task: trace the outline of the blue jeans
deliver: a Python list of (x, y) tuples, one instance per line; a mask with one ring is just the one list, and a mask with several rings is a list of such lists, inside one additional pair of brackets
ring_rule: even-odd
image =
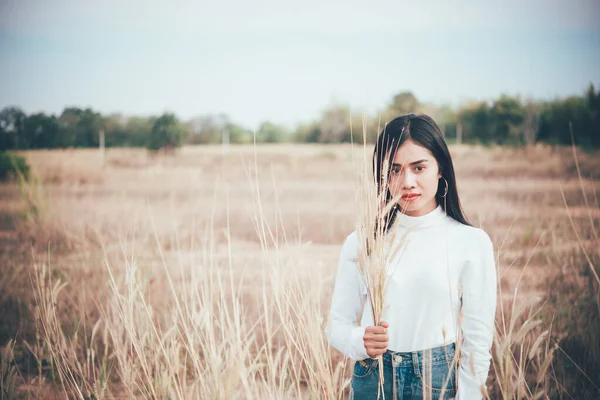
[[(453, 343), (448, 345), (426, 350), (409, 352), (396, 352), (388, 350), (383, 356), (384, 385), (385, 400), (450, 399), (454, 398), (456, 389), (455, 378), (456, 374), (454, 361), (455, 353), (455, 345)], [(355, 362), (351, 386), (350, 399), (361, 400), (377, 399), (379, 382), (379, 368), (377, 359), (367, 359)]]

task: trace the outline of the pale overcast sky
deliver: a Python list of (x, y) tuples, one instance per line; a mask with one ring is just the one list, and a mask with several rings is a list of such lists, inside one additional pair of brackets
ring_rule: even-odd
[(600, 0), (468, 1), (365, 1), (345, 0), (257, 1), (53, 0), (0, 0), (0, 107), (18, 105), (28, 113), (40, 111), (58, 113), (66, 106), (89, 106), (103, 113), (119, 112), (129, 115), (149, 115), (171, 110), (184, 119), (209, 113), (227, 113), (234, 121), (255, 129), (263, 119), (289, 125), (317, 118), (326, 106), (338, 102), (369, 112), (382, 108), (398, 91), (412, 90), (420, 101), (458, 105), (470, 99), (490, 99), (504, 93), (541, 98), (581, 94), (590, 82), (600, 85)]

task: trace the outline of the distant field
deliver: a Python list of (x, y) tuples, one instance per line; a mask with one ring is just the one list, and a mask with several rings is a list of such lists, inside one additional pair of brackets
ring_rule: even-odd
[[(226, 398), (338, 398), (344, 395), (352, 372), (335, 351), (328, 349), (322, 335), (341, 243), (355, 227), (357, 206), (355, 177), (365, 150), (361, 146), (287, 145), (231, 146), (225, 154), (219, 146), (186, 147), (172, 155), (153, 156), (140, 149), (108, 149), (103, 161), (97, 149), (23, 152), (38, 177), (28, 184), (7, 183), (0, 186), (0, 256), (4, 271), (0, 283), (0, 346), (16, 338), (14, 353), (21, 373), (16, 378), (15, 394), (62, 398), (65, 390), (73, 397)], [(549, 281), (585, 264), (584, 250), (597, 270), (600, 178), (600, 153), (577, 153), (582, 176), (580, 181), (571, 148), (534, 147), (522, 149), (451, 146), (462, 204), (471, 223), (489, 232), (498, 253), (503, 310), (508, 311), (515, 304), (535, 304), (539, 308), (549, 298)], [(545, 322), (509, 346), (516, 373), (509, 373), (512, 384), (502, 383), (493, 367), (489, 383), (495, 393), (519, 389), (541, 370), (544, 358), (521, 364), (518, 357), (522, 343), (530, 345), (549, 325)], [(551, 392), (545, 383), (528, 387), (530, 398), (539, 391)], [(519, 326), (544, 314), (516, 318)], [(58, 280), (69, 282), (65, 288), (50, 290)], [(499, 335), (496, 347), (506, 338)]]

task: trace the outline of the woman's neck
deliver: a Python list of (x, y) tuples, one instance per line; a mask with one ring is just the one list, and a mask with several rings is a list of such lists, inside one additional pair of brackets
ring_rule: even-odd
[(439, 224), (445, 219), (445, 214), (440, 205), (437, 205), (437, 207), (430, 211), (426, 213), (421, 215), (415, 216), (408, 215), (398, 211), (396, 218), (399, 225), (407, 227), (420, 227), (431, 226)]

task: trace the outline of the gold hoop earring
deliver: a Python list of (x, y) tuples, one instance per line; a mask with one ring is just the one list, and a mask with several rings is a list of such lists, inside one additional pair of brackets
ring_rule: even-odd
[(445, 198), (446, 197), (448, 193), (449, 187), (447, 180), (443, 177), (441, 178), (444, 180), (445, 184), (445, 191), (443, 195), (441, 197)]

